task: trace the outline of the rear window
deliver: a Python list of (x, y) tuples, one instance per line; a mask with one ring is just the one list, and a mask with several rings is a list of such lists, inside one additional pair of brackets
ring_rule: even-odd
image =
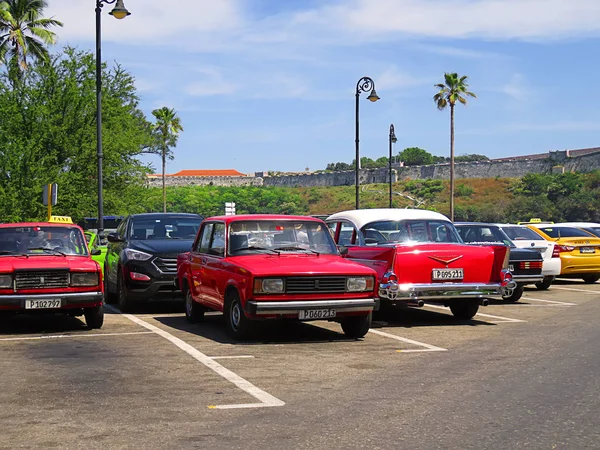
[(519, 240), (544, 240), (544, 238), (531, 229), (526, 227), (515, 226), (513, 227), (502, 227), (502, 230), (508, 235), (510, 239), (514, 241)]
[(549, 236), (553, 238), (568, 237), (592, 237), (590, 234), (584, 231), (577, 228), (571, 227), (544, 227), (539, 229)]
[(458, 243), (462, 241), (451, 222), (432, 220), (405, 220), (403, 221), (388, 221), (374, 222), (367, 225), (362, 228), (362, 232), (367, 245), (376, 245), (392, 243), (431, 242), (439, 242)]

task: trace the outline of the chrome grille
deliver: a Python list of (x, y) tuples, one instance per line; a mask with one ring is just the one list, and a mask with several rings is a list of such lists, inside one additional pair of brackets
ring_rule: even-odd
[(67, 288), (69, 285), (69, 271), (28, 271), (26, 272), (17, 272), (15, 275), (15, 280), (16, 290), (53, 288)]
[(166, 273), (177, 273), (177, 258), (160, 258), (158, 257), (153, 261), (155, 265), (161, 272)]
[(341, 277), (338, 276), (334, 277), (290, 277), (286, 279), (286, 293), (290, 294), (311, 293), (343, 293), (346, 289), (346, 277)]

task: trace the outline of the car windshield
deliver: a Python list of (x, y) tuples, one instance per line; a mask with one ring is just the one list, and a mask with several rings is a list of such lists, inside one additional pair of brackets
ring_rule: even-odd
[(323, 223), (311, 221), (276, 220), (258, 220), (254, 221), (240, 221), (232, 222), (229, 227), (229, 236), (228, 255), (245, 255), (260, 252), (304, 252), (332, 254), (337, 254), (338, 250), (332, 238), (328, 227)]
[(79, 228), (66, 226), (21, 226), (15, 227), (0, 228), (0, 256), (13, 255), (66, 255), (88, 256), (88, 252), (85, 237)]
[(541, 231), (552, 238), (571, 237), (585, 237), (589, 238), (594, 237), (590, 233), (574, 227), (553, 227), (549, 226), (549, 227), (540, 228)]
[(468, 225), (456, 225), (457, 229), (461, 237), (465, 243), (476, 244), (494, 244), (507, 245), (515, 248), (515, 246), (507, 235), (500, 228), (491, 226), (479, 225)]
[(454, 226), (449, 222), (437, 220), (404, 220), (400, 221), (385, 221), (375, 222), (368, 224), (361, 229), (366, 245), (379, 245), (393, 243), (432, 242), (460, 243), (461, 240)]
[(201, 222), (202, 218), (174, 217), (166, 218), (142, 218), (134, 219), (130, 228), (129, 234), (129, 238), (133, 240), (146, 240), (173, 239), (194, 240)]
[(509, 238), (514, 241), (519, 240), (537, 240), (544, 241), (545, 239), (533, 230), (529, 228), (520, 226), (501, 226), (502, 230), (506, 233)]

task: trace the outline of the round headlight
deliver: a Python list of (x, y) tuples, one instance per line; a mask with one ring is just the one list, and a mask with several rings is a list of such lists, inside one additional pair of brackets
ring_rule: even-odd
[(365, 291), (367, 288), (367, 280), (363, 277), (348, 277), (346, 282), (347, 290), (351, 292), (356, 292)]

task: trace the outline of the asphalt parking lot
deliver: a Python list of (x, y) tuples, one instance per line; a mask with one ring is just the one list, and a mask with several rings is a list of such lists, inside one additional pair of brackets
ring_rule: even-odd
[(600, 448), (597, 419), (600, 408), (600, 345), (600, 284), (587, 284), (577, 281), (560, 281), (544, 292), (529, 287), (519, 303), (493, 302), (470, 321), (455, 320), (448, 309), (430, 306), (378, 315), (369, 334), (361, 340), (346, 339), (337, 322), (264, 322), (253, 341), (238, 344), (227, 337), (220, 314), (210, 314), (201, 325), (188, 324), (180, 307), (170, 304), (152, 305), (135, 314), (122, 314), (116, 309), (107, 312), (102, 330), (88, 330), (82, 320), (58, 316), (36, 317), (14, 316), (0, 319), (0, 405), (0, 448), (426, 448)]

